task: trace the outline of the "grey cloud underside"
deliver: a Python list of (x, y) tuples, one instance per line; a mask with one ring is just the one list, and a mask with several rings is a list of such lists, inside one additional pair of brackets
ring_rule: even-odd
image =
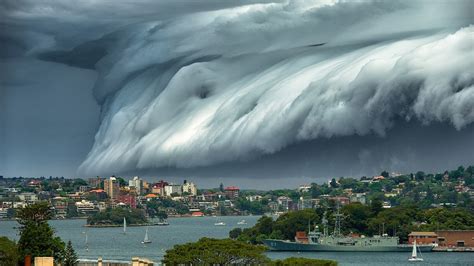
[[(92, 150), (80, 169), (87, 173), (170, 167), (184, 168), (207, 166), (228, 162), (252, 160), (264, 154), (273, 154), (292, 144), (313, 139), (372, 134), (384, 135), (394, 124), (395, 119), (416, 120), (426, 124), (433, 122), (447, 122), (460, 130), (474, 121), (474, 85), (472, 44), (473, 26), (458, 27), (397, 39), (398, 30), (380, 33), (375, 30), (363, 31), (353, 36), (343, 36), (371, 21), (385, 23), (412, 11), (408, 7), (398, 3), (378, 5), (345, 4), (317, 7), (282, 5), (261, 5), (197, 14), (166, 22), (150, 22), (133, 26), (120, 32), (122, 40), (97, 66), (101, 74), (96, 86), (96, 97), (104, 100), (104, 116)], [(415, 29), (430, 30), (419, 25)], [(326, 42), (324, 46), (311, 45)]]
[[(62, 31), (80, 22), (100, 25), (90, 30), (79, 29), (85, 37), (67, 38), (60, 33), (55, 45), (29, 50), (41, 59), (97, 70), (99, 75), (94, 91), (97, 101), (102, 105), (101, 122), (92, 149), (79, 169), (79, 173), (90, 174), (133, 173), (138, 170), (161, 169), (165, 173), (207, 172), (206, 167), (230, 171), (235, 170), (234, 164), (256, 170), (258, 161), (275, 165), (285, 160), (290, 169), (301, 168), (304, 159), (296, 155), (311, 151), (314, 161), (325, 162), (323, 154), (331, 154), (329, 147), (340, 152), (346, 139), (376, 143), (396, 132), (407, 123), (420, 134), (427, 131), (426, 125), (439, 125), (445, 132), (447, 124), (465, 140), (471, 136), (474, 117), (474, 58), (473, 47), (474, 29), (470, 1), (440, 2), (408, 2), (404, 1), (370, 2), (297, 1), (255, 4), (246, 3), (240, 6), (217, 6), (211, 1), (195, 12), (192, 7), (182, 12), (144, 11), (141, 17), (135, 8), (128, 17), (122, 8), (110, 18), (121, 23), (114, 27), (100, 20), (100, 11), (94, 10), (91, 22), (72, 16)], [(356, 144), (351, 155), (354, 163), (360, 165), (374, 157), (372, 150)], [(401, 168), (409, 168), (394, 155), (378, 163)], [(49, 40), (37, 35), (28, 35), (29, 39)], [(163, 10), (172, 10), (170, 2), (166, 1)], [(139, 6), (150, 7), (152, 2), (142, 1)], [(468, 141), (466, 149), (474, 145)], [(334, 156), (345, 157), (338, 152)]]

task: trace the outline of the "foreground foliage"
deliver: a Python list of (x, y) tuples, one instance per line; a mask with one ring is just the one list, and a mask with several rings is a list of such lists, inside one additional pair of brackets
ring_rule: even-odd
[(263, 253), (266, 249), (262, 246), (255, 246), (241, 242), (228, 239), (220, 239), (202, 238), (197, 242), (180, 245), (176, 245), (173, 249), (167, 251), (162, 262), (167, 265), (175, 265), (179, 264), (192, 265), (227, 265), (231, 264), (250, 265), (264, 264), (269, 262), (269, 260)]
[(20, 256), (20, 260), (23, 260), (26, 255), (31, 255), (32, 258), (40, 256), (54, 257), (56, 261), (60, 261), (64, 250), (64, 242), (58, 237), (54, 235), (54, 232), (47, 222), (52, 216), (52, 213), (47, 202), (35, 203), (17, 211), (17, 220), (20, 225), (20, 238), (18, 243), (18, 247)]
[(336, 266), (338, 262), (327, 260), (312, 259), (300, 258), (288, 258), (284, 260), (279, 260), (273, 261), (264, 255), (266, 248), (262, 246), (256, 246), (241, 242), (229, 239), (220, 239), (202, 238), (197, 242), (180, 245), (176, 245), (173, 249), (167, 250), (162, 263), (166, 265), (263, 265), (280, 266), (292, 265), (301, 266), (305, 265), (324, 266)]
[(78, 264), (78, 259), (77, 255), (73, 249), (71, 241), (68, 241), (67, 245), (64, 251), (62, 258), (62, 265), (65, 266), (74, 266)]
[(16, 243), (12, 241), (6, 237), (0, 237), (0, 265), (5, 266), (13, 266), (17, 265), (19, 257), (18, 251)]

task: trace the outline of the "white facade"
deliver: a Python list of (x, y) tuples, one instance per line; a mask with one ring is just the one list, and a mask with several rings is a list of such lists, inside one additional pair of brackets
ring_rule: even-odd
[(80, 202), (76, 202), (75, 205), (77, 209), (78, 212), (83, 213), (85, 213), (96, 210), (95, 209), (95, 207), (93, 203), (89, 201), (83, 200)]
[(27, 203), (28, 204), (34, 203), (38, 201), (37, 195), (34, 193), (29, 192), (25, 192), (18, 195), (19, 199), (23, 202)]
[(7, 208), (0, 208), (0, 219), (5, 219), (7, 218), (8, 210)]
[(182, 187), (183, 194), (185, 192), (186, 192), (193, 196), (196, 196), (197, 194), (197, 188), (194, 183), (190, 182), (191, 183), (184, 183)]
[(136, 176), (131, 180), (129, 180), (129, 186), (130, 188), (134, 188), (138, 195), (141, 195), (143, 188), (143, 180), (139, 178), (141, 177)]
[(256, 201), (260, 201), (262, 198), (262, 196), (258, 195), (250, 195), (252, 196), (247, 196), (246, 199), (251, 202)]
[(301, 192), (309, 192), (310, 188), (311, 190), (311, 185), (307, 184), (299, 186), (298, 190)]
[(171, 196), (171, 194), (176, 193), (179, 195), (183, 194), (182, 193), (182, 187), (181, 185), (169, 184), (171, 185), (166, 185), (164, 188), (166, 197), (167, 196)]
[(288, 211), (289, 209), (289, 205), (291, 204), (292, 200), (289, 198), (285, 196), (281, 196), (277, 198), (277, 201), (278, 205), (282, 207), (284, 209), (282, 210)]

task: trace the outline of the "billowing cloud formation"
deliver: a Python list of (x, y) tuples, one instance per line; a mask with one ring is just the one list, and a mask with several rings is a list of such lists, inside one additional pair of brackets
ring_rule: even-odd
[[(6, 25), (11, 28), (19, 27), (17, 21), (38, 25), (22, 34), (24, 53), (36, 55), (43, 59), (97, 70), (99, 75), (93, 93), (102, 107), (101, 124), (95, 138), (95, 143), (79, 172), (91, 174), (127, 172), (136, 169), (207, 166), (232, 161), (246, 161), (261, 155), (273, 154), (290, 145), (315, 139), (374, 134), (382, 136), (400, 120), (414, 121), (426, 124), (434, 122), (449, 123), (459, 131), (474, 122), (474, 61), (473, 44), (474, 32), (471, 1), (436, 2), (378, 1), (373, 2), (319, 1), (285, 1), (256, 3), (248, 1), (239, 4), (208, 1), (189, 7), (179, 1), (97, 1), (87, 1), (80, 5), (67, 2), (59, 6), (47, 0), (38, 1), (23, 0), (6, 2), (0, 10), (7, 11)], [(54, 25), (55, 20), (63, 21), (63, 25)]]
[[(298, 3), (254, 5), (189, 15), (168, 22), (156, 21), (136, 25), (119, 32), (121, 43), (97, 65), (101, 75), (96, 87), (96, 96), (104, 102), (104, 116), (92, 150), (80, 169), (85, 172), (110, 171), (167, 167), (187, 167), (204, 166), (228, 161), (245, 160), (262, 154), (273, 153), (295, 142), (325, 137), (369, 134), (375, 132), (382, 136), (396, 118), (417, 119), (426, 123), (433, 121), (449, 122), (459, 129), (474, 121), (474, 87), (472, 42), (474, 28), (469, 26), (457, 28), (463, 17), (450, 9), (437, 13), (438, 17), (425, 16), (422, 21), (411, 15), (434, 11), (435, 7), (419, 9), (397, 3), (320, 3), (310, 6), (307, 1)], [(398, 23), (398, 28), (388, 28), (389, 23), (402, 20), (407, 15), (408, 21)], [(450, 11), (459, 18), (449, 18)], [(380, 23), (375, 27), (366, 27), (372, 23)], [(442, 23), (448, 29), (439, 30)], [(323, 47), (312, 45), (326, 43)]]

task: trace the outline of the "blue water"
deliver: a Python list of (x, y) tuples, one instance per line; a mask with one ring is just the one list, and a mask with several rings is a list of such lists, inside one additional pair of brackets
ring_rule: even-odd
[[(228, 225), (224, 226), (215, 226), (216, 218), (210, 217), (169, 218), (170, 225), (149, 227), (149, 238), (154, 242), (146, 245), (141, 244), (145, 233), (145, 227), (128, 227), (125, 235), (121, 227), (113, 228), (84, 228), (85, 220), (57, 220), (49, 222), (58, 234), (64, 241), (71, 240), (76, 251), (81, 259), (96, 259), (100, 256), (108, 260), (125, 260), (130, 261), (134, 256), (148, 258), (156, 262), (161, 260), (166, 250), (171, 248), (176, 244), (180, 244), (197, 240), (202, 237), (223, 238), (228, 237), (228, 232), (233, 228), (238, 227), (237, 222), (244, 218), (248, 224), (240, 227), (249, 227), (254, 225), (259, 216), (229, 217), (220, 218)], [(329, 252), (307, 253), (285, 252), (268, 252), (267, 256), (273, 259), (291, 257), (300, 257), (330, 259), (338, 260), (339, 265), (410, 265), (407, 260), (410, 254), (400, 253), (343, 253)], [(453, 253), (447, 252), (439, 253), (432, 252), (423, 254), (424, 261), (415, 265), (474, 265), (474, 253)], [(0, 221), (0, 235), (14, 239), (18, 239), (16, 227), (17, 223), (13, 221)], [(85, 244), (86, 233), (88, 237), (88, 251)]]

